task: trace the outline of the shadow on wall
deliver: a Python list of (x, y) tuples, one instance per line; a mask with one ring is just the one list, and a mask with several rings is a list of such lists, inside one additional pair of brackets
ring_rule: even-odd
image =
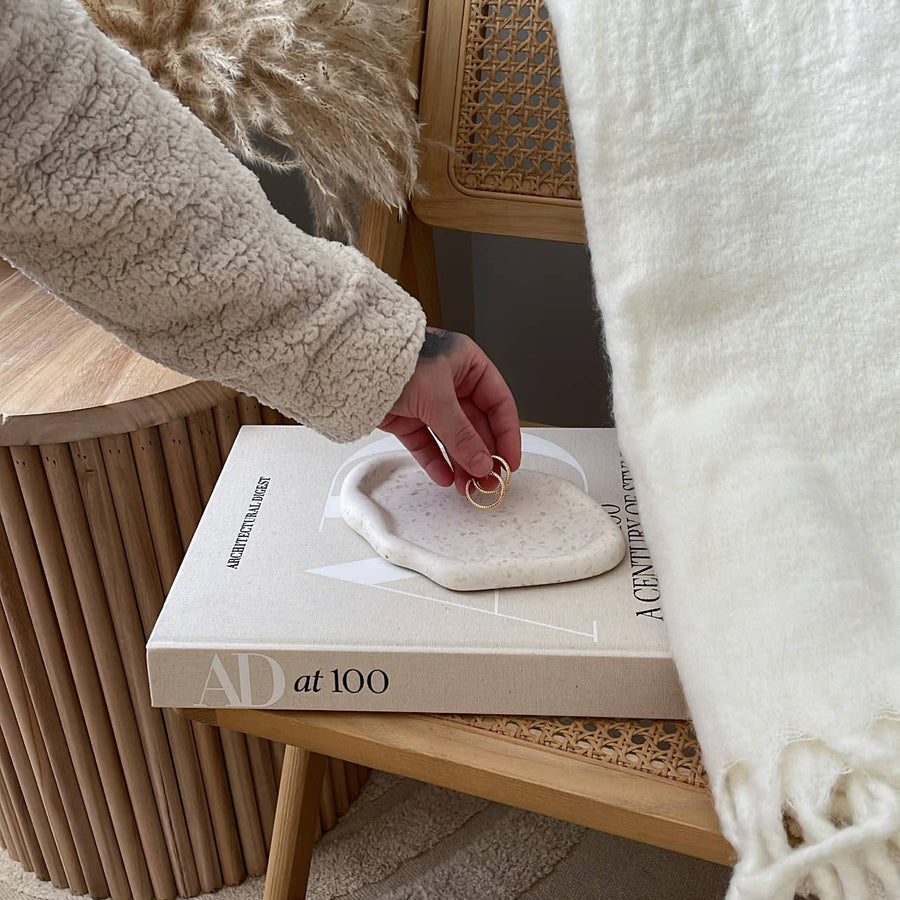
[(435, 229), (437, 261), (445, 328), (471, 334), (501, 371), (515, 396), (522, 420), (565, 426), (608, 426), (612, 424), (608, 382), (608, 364), (601, 345), (601, 331), (594, 303), (588, 254), (585, 245)]
[[(608, 426), (612, 424), (607, 361), (601, 346), (601, 333), (594, 302), (588, 253), (584, 245), (435, 229), (435, 242), (444, 327), (471, 335), (497, 366), (514, 392), (522, 419), (551, 425), (572, 426)], [(305, 231), (312, 231), (312, 218), (301, 176), (255, 170), (274, 207)]]

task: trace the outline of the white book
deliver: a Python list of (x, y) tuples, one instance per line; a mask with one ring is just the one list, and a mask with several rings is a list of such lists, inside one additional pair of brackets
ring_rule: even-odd
[(523, 466), (566, 478), (599, 501), (623, 528), (629, 547), (623, 562), (609, 572), (582, 581), (493, 591), (455, 592), (384, 560), (340, 518), (341, 479), (363, 458), (402, 449), (397, 439), (379, 432), (353, 445), (336, 444), (301, 426), (242, 426), (147, 644), (151, 697), (154, 706), (433, 712), (645, 718), (688, 718), (687, 711), (667, 642), (657, 581), (643, 538), (630, 473), (620, 457), (614, 429), (580, 428), (523, 429)]

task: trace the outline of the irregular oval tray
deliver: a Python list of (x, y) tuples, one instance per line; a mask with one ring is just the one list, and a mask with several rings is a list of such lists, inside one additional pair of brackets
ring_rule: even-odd
[(347, 474), (341, 489), (341, 512), (345, 522), (365, 539), (381, 557), (401, 567), (410, 568), (451, 589), (465, 591), (557, 583), (591, 577), (615, 567), (625, 554), (625, 542), (621, 531), (599, 503), (567, 480), (537, 471), (521, 470), (514, 474), (504, 502), (492, 511), (477, 510), (453, 489), (436, 486), (406, 452), (364, 460)]

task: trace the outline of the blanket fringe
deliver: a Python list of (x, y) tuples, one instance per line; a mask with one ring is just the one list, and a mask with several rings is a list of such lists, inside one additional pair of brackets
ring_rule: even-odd
[(724, 833), (740, 855), (726, 900), (793, 900), (795, 894), (826, 900), (867, 900), (871, 898), (900, 898), (900, 714), (878, 715), (863, 739), (849, 735), (844, 740), (828, 741), (806, 737), (787, 741), (773, 766), (753, 766), (742, 759), (725, 768), (717, 791), (717, 809)]

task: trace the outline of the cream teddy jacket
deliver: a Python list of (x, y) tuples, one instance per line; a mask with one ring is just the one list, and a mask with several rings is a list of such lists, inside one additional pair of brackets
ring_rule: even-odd
[(135, 58), (104, 37), (74, 0), (0, 0), (0, 253), (58, 297), (144, 355), (182, 373), (234, 387), (342, 442), (355, 439), (376, 428), (412, 375), (424, 337), (425, 317), (418, 302), (356, 249), (305, 234), (271, 208), (257, 180), (180, 101), (157, 86)]

